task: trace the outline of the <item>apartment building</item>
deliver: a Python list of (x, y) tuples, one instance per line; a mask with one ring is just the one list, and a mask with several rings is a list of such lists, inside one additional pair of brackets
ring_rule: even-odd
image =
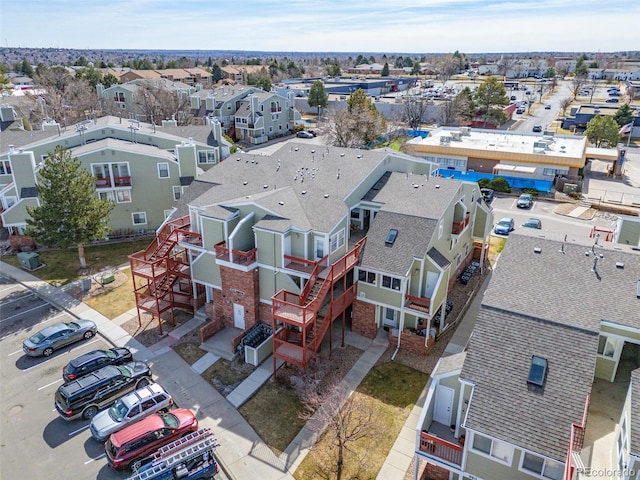
[(536, 478), (563, 480), (599, 477), (621, 479), (638, 479), (640, 467), (638, 388), (640, 357), (640, 255), (632, 248), (600, 244), (592, 239), (513, 234), (509, 238), (486, 291), (467, 351), (440, 360), (431, 377), (423, 410), (417, 428), (415, 478), (456, 479), (480, 479), (507, 478), (517, 480)]

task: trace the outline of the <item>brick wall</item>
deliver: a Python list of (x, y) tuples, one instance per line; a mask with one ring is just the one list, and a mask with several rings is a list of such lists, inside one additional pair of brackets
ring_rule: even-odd
[(210, 316), (208, 321), (201, 327), (199, 331), (200, 341), (205, 342), (208, 338), (212, 337), (216, 333), (225, 328), (225, 323), (222, 317), (214, 318), (212, 321)]
[[(405, 350), (420, 355), (426, 355), (432, 347), (435, 342), (430, 336), (425, 346), (426, 337), (421, 336), (411, 333), (406, 329), (401, 333), (400, 350)], [(397, 345), (398, 338), (393, 333), (393, 329), (391, 329), (388, 336), (390, 345)]]
[(353, 302), (352, 319), (352, 331), (358, 334), (372, 339), (376, 337), (378, 328), (375, 319), (375, 305), (361, 301), (357, 299)]
[(35, 244), (32, 238), (28, 236), (22, 235), (10, 235), (9, 240), (10, 246), (12, 251), (16, 251), (20, 252), (22, 251), (26, 252), (35, 250)]
[(259, 318), (260, 311), (259, 292), (259, 274), (257, 268), (247, 272), (224, 266), (220, 266), (222, 290), (216, 307), (220, 306), (226, 325), (233, 327), (233, 303), (244, 305), (244, 310), (245, 330), (249, 329), (256, 324)]
[(449, 471), (441, 467), (428, 463), (427, 462), (425, 467), (420, 480), (449, 480)]

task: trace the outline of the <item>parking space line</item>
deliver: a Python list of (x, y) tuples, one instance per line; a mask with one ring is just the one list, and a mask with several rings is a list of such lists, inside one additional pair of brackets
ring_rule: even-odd
[(46, 385), (42, 386), (37, 389), (37, 391), (40, 391), (48, 387), (61, 382), (64, 381), (61, 379), (59, 379)]
[(22, 352), (24, 351), (21, 349), (20, 350), (10, 353), (7, 355), (9, 357)]
[(17, 314), (3, 318), (0, 322), (1, 323), (24, 314), (50, 305), (49, 303), (43, 303), (43, 304), (36, 307), (34, 307), (28, 310), (25, 310)]
[(89, 460), (84, 463), (86, 465), (93, 462), (105, 457), (106, 455), (106, 453), (104, 453), (96, 457)]
[(72, 436), (89, 428), (90, 424), (88, 424), (83, 427), (74, 431), (71, 432), (67, 435)]
[(36, 365), (34, 365), (23, 370), (21, 371), (26, 372), (30, 370), (41, 366), (46, 364), (55, 358), (57, 358), (63, 355), (66, 355), (84, 346), (90, 345), (99, 341), (101, 340), (99, 339), (95, 339), (91, 341), (83, 344), (77, 347), (75, 347), (53, 358), (51, 358), (43, 362)]
[(21, 286), (17, 284), (15, 284), (6, 288), (0, 289), (0, 293), (5, 292), (3, 291), (11, 290), (15, 288), (19, 288)]
[(25, 298), (32, 296), (36, 295), (35, 294), (34, 292), (26, 291), (27, 292), (23, 295), (17, 298), (14, 298), (3, 303), (1, 304), (3, 305), (7, 305), (14, 302), (19, 301)]

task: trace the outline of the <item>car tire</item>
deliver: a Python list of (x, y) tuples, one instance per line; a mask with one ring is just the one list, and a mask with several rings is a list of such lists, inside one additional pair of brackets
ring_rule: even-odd
[(83, 336), (84, 339), (89, 339), (93, 337), (94, 335), (93, 331), (90, 330), (86, 332), (85, 333)]
[(136, 389), (139, 389), (145, 387), (150, 384), (150, 382), (148, 378), (143, 378), (139, 380), (136, 385)]
[(54, 351), (53, 348), (49, 347), (48, 347), (44, 349), (43, 354), (44, 357), (48, 357), (52, 355)]
[(82, 413), (82, 418), (86, 420), (88, 420), (94, 417), (98, 411), (98, 407), (93, 405), (92, 405), (85, 408)]
[(133, 472), (136, 472), (142, 467), (144, 458), (138, 458), (131, 462), (130, 467)]

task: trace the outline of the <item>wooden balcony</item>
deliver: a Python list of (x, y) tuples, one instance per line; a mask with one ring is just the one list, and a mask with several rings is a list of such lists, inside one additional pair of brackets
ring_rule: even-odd
[(256, 262), (257, 256), (257, 248), (254, 248), (248, 251), (232, 250), (226, 247), (226, 242), (223, 241), (213, 246), (216, 253), (216, 259), (227, 262), (239, 265), (248, 266)]
[(420, 451), (425, 453), (430, 456), (435, 457), (452, 465), (461, 466), (463, 447), (455, 444), (423, 431), (420, 437)]
[(452, 234), (457, 235), (459, 235), (466, 228), (470, 221), (470, 217), (469, 213), (467, 213), (464, 219), (460, 221), (456, 222), (454, 221), (452, 225)]
[(421, 313), (428, 314), (430, 313), (430, 307), (431, 303), (429, 298), (417, 297), (409, 294), (405, 294), (405, 301), (404, 305), (405, 307)]
[(284, 268), (304, 273), (311, 274), (314, 270), (317, 265), (324, 267), (328, 267), (328, 256), (316, 261), (304, 259), (302, 258), (289, 255), (284, 255)]
[(96, 189), (106, 188), (123, 187), (127, 187), (131, 186), (131, 176), (120, 176), (118, 177), (112, 177), (100, 178), (96, 180)]
[(272, 107), (271, 109), (271, 113), (275, 113), (280, 112), (282, 111), (282, 107)]

